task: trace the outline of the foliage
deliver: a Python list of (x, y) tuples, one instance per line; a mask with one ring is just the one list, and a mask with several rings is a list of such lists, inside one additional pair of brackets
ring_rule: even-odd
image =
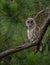
[[(50, 0), (0, 0), (0, 52), (1, 52), (7, 49), (12, 48), (21, 44), (24, 44), (24, 42), (28, 41), (27, 36), (25, 22), (26, 18), (30, 17), (34, 17), (37, 12), (43, 9), (48, 6), (50, 6)], [(27, 50), (22, 51), (18, 53), (16, 53), (5, 58), (0, 61), (0, 65), (7, 65), (5, 64), (12, 65), (50, 65), (50, 61), (49, 63), (50, 59), (50, 50), (49, 46), (50, 40), (50, 26), (47, 31), (43, 41), (45, 45), (44, 44), (45, 48), (43, 53), (38, 52), (35, 56), (33, 53), (33, 48), (31, 48)], [(42, 20), (42, 18), (38, 18), (36, 19), (38, 24), (39, 22), (40, 24), (44, 22), (44, 20), (43, 19), (45, 18), (44, 16), (43, 18)]]

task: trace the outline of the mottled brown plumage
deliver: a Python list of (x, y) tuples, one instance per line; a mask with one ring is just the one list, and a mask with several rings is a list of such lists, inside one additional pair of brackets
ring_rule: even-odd
[[(32, 43), (39, 38), (40, 34), (40, 27), (38, 26), (37, 25), (34, 19), (32, 18), (27, 18), (26, 23), (27, 28), (27, 32), (28, 38)], [(34, 47), (34, 53), (37, 53), (40, 49), (41, 51), (41, 49), (40, 45), (38, 45)]]

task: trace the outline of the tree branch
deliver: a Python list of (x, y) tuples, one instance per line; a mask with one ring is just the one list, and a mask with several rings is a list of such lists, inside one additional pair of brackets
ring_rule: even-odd
[(34, 18), (37, 18), (40, 14), (45, 12), (45, 11), (50, 9), (49, 7), (46, 7), (46, 8), (40, 11), (36, 14)]
[(47, 29), (50, 24), (50, 17), (49, 15), (46, 21), (41, 29), (40, 35), (39, 40), (38, 38), (35, 42), (34, 40), (34, 43), (28, 42), (22, 45), (20, 45), (15, 48), (10, 49), (2, 52), (0, 54), (0, 59), (1, 59), (7, 56), (16, 52), (18, 52), (31, 47), (34, 46), (35, 46), (41, 42)]

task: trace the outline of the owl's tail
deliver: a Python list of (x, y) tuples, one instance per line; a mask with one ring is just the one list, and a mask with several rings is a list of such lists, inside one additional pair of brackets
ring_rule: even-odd
[(36, 46), (35, 46), (34, 50), (34, 54), (35, 54), (40, 51), (41, 52), (43, 48), (42, 42), (40, 46), (40, 44)]
[(40, 48), (38, 46), (35, 46), (34, 50), (34, 54), (35, 54), (40, 51), (39, 50)]

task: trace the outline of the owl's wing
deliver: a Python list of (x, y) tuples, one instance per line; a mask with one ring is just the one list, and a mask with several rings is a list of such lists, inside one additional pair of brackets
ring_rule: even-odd
[[(35, 30), (35, 34), (37, 37), (36, 38), (38, 39), (40, 35), (40, 27), (38, 25)], [(34, 52), (36, 53), (41, 50), (39, 49), (42, 48), (40, 42), (35, 48)]]
[(36, 25), (35, 34), (37, 37), (38, 39), (40, 35), (40, 28), (41, 27), (37, 26)]

